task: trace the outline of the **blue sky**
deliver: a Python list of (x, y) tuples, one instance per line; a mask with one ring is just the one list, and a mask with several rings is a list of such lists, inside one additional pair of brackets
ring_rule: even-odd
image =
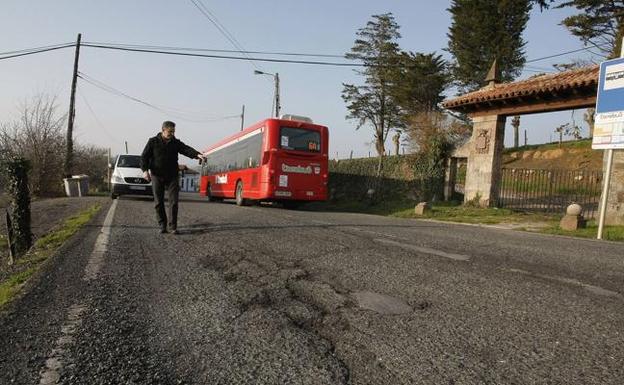
[[(271, 112), (273, 87), (271, 78), (252, 74), (255, 69), (280, 74), (282, 112), (309, 116), (317, 122), (330, 127), (330, 156), (347, 157), (352, 149), (355, 156), (366, 156), (374, 151), (371, 128), (355, 129), (355, 122), (345, 120), (346, 108), (341, 96), (342, 83), (358, 83), (362, 80), (348, 68), (287, 64), (180, 57), (112, 51), (83, 47), (80, 59), (80, 71), (121, 91), (148, 102), (178, 111), (182, 114), (167, 114), (105, 92), (83, 81), (79, 81), (77, 98), (75, 135), (78, 141), (112, 148), (113, 153), (122, 152), (126, 140), (132, 153), (140, 152), (148, 137), (157, 133), (163, 120), (170, 119), (178, 123), (177, 136), (188, 144), (201, 149), (240, 129), (240, 119), (214, 120), (222, 117), (240, 114), (242, 104), (246, 107), (245, 125), (267, 118)], [(374, 1), (370, 0), (316, 1), (269, 0), (213, 1), (203, 0), (205, 5), (246, 50), (338, 54), (344, 54), (352, 47), (356, 31), (365, 25), (373, 14), (392, 12), (401, 28), (401, 48), (417, 52), (439, 52), (446, 56), (447, 34), (451, 19), (447, 11), (450, 1), (400, 0)], [(230, 42), (199, 11), (190, 0), (134, 0), (84, 1), (3, 0), (0, 16), (0, 52), (74, 41), (80, 31), (83, 41), (224, 49), (234, 49)], [(0, 123), (17, 118), (18, 104), (42, 91), (57, 96), (61, 110), (67, 111), (73, 60), (73, 48), (0, 61)], [(571, 10), (550, 10), (543, 12), (533, 10), (525, 35), (527, 58), (532, 59), (581, 48), (583, 44), (558, 24)], [(522, 129), (527, 129), (530, 144), (549, 141), (556, 126), (573, 120), (581, 124), (584, 110), (565, 112), (522, 117)], [(533, 63), (523, 77), (532, 75), (541, 68), (550, 69), (551, 64), (574, 58), (589, 58), (588, 52)], [(505, 144), (510, 145), (512, 139), (508, 132)]]

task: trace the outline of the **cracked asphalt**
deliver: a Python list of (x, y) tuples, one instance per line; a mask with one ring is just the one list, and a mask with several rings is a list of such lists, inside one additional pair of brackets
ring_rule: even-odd
[[(57, 383), (77, 384), (623, 384), (624, 373), (624, 245), (471, 226), (350, 214), (286, 210), (270, 207), (240, 207), (227, 203), (208, 203), (184, 194), (179, 217), (180, 235), (158, 235), (151, 200), (119, 199), (103, 265), (96, 279), (87, 282), (81, 278), (108, 207), (104, 207), (95, 222), (72, 239), (38, 277), (33, 289), (0, 314), (0, 384), (38, 384), (47, 359), (54, 353), (61, 357)], [(85, 309), (75, 327), (67, 328), (68, 309), (77, 303)]]

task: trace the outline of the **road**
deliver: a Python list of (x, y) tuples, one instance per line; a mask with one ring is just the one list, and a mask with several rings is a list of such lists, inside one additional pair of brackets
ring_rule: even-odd
[(185, 196), (180, 208), (180, 235), (158, 235), (151, 200), (121, 199), (69, 242), (40, 278), (35, 287), (0, 316), (0, 384), (10, 384), (258, 384), (622, 384), (624, 380), (624, 245), (472, 226), (351, 214), (286, 210), (270, 207), (240, 207), (226, 203), (209, 203)]

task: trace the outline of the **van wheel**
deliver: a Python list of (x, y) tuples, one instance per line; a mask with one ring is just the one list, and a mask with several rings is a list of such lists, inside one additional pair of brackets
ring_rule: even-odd
[(243, 185), (242, 181), (238, 181), (236, 187), (235, 197), (236, 199), (236, 205), (240, 206), (244, 206), (247, 205), (247, 200), (243, 198)]
[(113, 193), (111, 193), (111, 199), (115, 200), (116, 199), (118, 198), (118, 195)]

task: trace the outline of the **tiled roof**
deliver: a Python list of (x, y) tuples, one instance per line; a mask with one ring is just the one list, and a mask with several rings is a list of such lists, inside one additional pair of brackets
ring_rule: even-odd
[(443, 107), (449, 109), (459, 108), (460, 109), (470, 105), (490, 101), (501, 101), (526, 96), (534, 96), (559, 92), (580, 88), (596, 88), (598, 83), (599, 65), (590, 66), (554, 74), (539, 75), (525, 80), (509, 83), (494, 84), (466, 94), (453, 99), (448, 100), (442, 103)]

